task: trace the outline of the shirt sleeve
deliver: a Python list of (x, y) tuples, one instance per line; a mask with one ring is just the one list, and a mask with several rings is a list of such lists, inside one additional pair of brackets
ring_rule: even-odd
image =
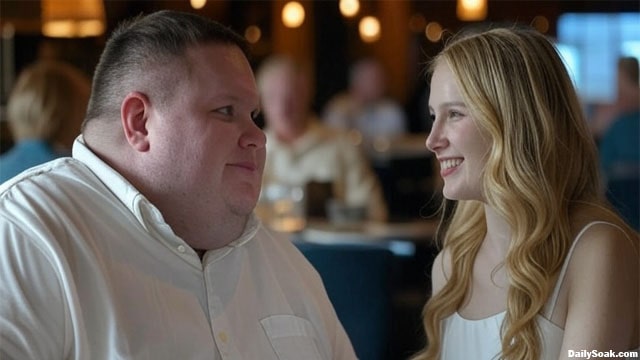
[(6, 218), (0, 215), (0, 359), (58, 359), (67, 358), (69, 346), (65, 346), (65, 340), (68, 329), (64, 326), (70, 323), (62, 297), (62, 290), (56, 268), (45, 254), (44, 250), (34, 244), (31, 234), (28, 236)]

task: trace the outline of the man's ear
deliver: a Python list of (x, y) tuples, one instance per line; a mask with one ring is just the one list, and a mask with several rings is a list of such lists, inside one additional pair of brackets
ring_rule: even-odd
[(150, 147), (149, 138), (147, 128), (147, 123), (150, 110), (150, 103), (148, 98), (145, 94), (138, 92), (131, 92), (126, 96), (121, 105), (121, 119), (125, 136), (131, 147), (137, 151), (142, 152), (148, 151)]

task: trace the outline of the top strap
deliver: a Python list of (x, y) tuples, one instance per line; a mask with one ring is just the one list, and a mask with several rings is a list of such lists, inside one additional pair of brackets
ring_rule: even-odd
[(549, 303), (551, 305), (544, 314), (546, 319), (551, 320), (554, 313), (560, 290), (564, 281), (565, 276), (568, 266), (576, 245), (582, 237), (587, 230), (594, 225), (601, 224), (606, 224), (614, 227), (624, 232), (620, 227), (614, 224), (608, 222), (602, 221), (594, 221), (587, 224), (578, 234), (572, 244), (569, 250), (565, 259), (559, 275), (551, 297)]

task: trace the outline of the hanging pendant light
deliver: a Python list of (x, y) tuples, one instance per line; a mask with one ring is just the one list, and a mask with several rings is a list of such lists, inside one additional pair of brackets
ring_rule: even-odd
[(371, 43), (375, 42), (380, 39), (381, 33), (381, 27), (380, 22), (377, 17), (373, 16), (365, 16), (360, 20), (359, 25), (359, 33), (362, 40), (367, 43)]
[(348, 18), (353, 17), (358, 13), (360, 8), (360, 4), (359, 0), (340, 0), (339, 3), (339, 9), (342, 15)]
[(282, 10), (282, 21), (285, 26), (289, 28), (296, 28), (300, 27), (303, 23), (305, 18), (305, 10), (303, 6), (297, 1), (290, 1), (285, 4)]
[(457, 6), (456, 11), (458, 19), (464, 21), (480, 21), (485, 19), (487, 15), (488, 9), (487, 11), (488, 5), (487, 4), (488, 0), (457, 0)]
[(105, 30), (105, 13), (103, 0), (42, 0), (42, 32), (45, 36), (52, 37), (63, 37), (67, 38), (80, 37), (99, 36), (103, 34)]

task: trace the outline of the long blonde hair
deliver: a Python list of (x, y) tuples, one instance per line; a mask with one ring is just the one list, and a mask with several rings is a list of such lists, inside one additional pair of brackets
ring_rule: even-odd
[[(547, 302), (556, 276), (566, 256), (572, 240), (570, 216), (575, 206), (589, 204), (598, 208), (602, 218), (617, 223), (622, 221), (601, 201), (596, 148), (582, 113), (579, 101), (571, 80), (553, 44), (535, 30), (520, 28), (497, 28), (483, 32), (454, 38), (434, 60), (432, 66), (443, 61), (451, 68), (461, 93), (477, 124), (490, 136), (492, 145), (482, 177), (484, 199), (512, 228), (512, 239), (504, 264), (509, 277), (506, 314), (502, 327), (501, 359), (538, 359), (541, 354), (541, 341), (535, 319)], [(461, 308), (470, 287), (472, 270), (476, 255), (486, 232), (486, 227), (483, 203), (475, 201), (459, 201), (446, 226), (443, 248), (451, 254), (452, 271), (443, 288), (428, 301), (423, 310), (427, 347), (415, 359), (438, 359), (441, 351), (441, 321)]]

